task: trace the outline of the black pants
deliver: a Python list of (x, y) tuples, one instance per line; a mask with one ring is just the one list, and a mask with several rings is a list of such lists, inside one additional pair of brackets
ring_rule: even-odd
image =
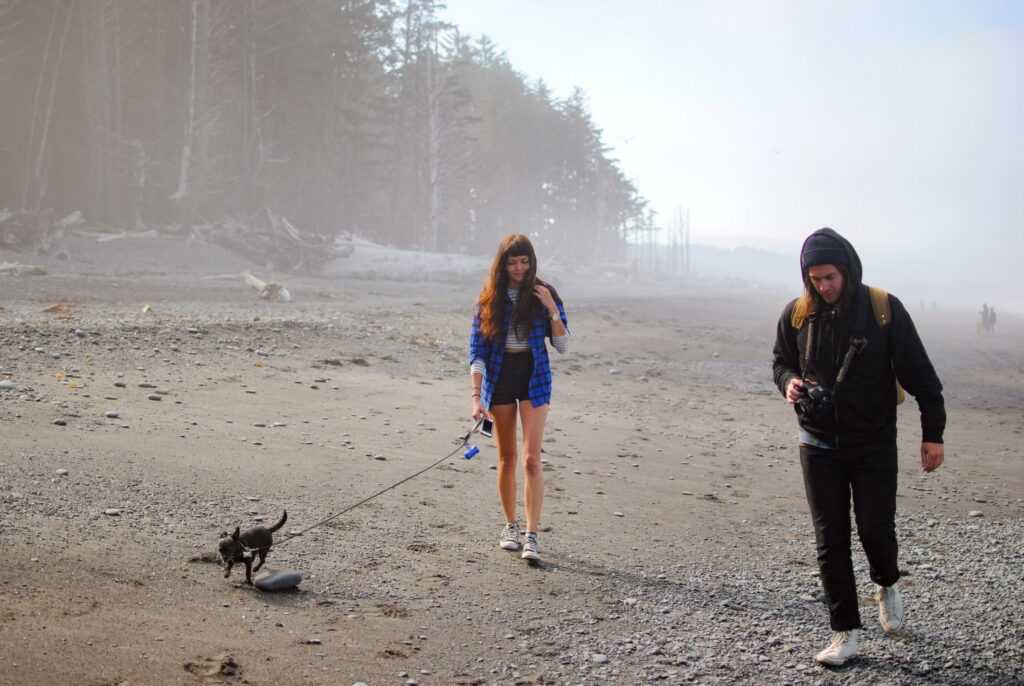
[(843, 631), (861, 627), (851, 550), (850, 498), (852, 493), (857, 532), (869, 563), (871, 579), (878, 585), (889, 586), (899, 579), (895, 525), (897, 474), (897, 451), (894, 443), (833, 450), (800, 445), (800, 455), (806, 493), (815, 530), (819, 566), (833, 631)]

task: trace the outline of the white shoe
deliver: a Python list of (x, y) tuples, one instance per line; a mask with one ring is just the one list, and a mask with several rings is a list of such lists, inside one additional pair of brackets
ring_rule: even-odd
[(526, 540), (521, 557), (527, 560), (536, 561), (540, 559), (540, 547), (537, 535), (535, 532), (528, 532), (526, 538)]
[(521, 531), (517, 522), (511, 522), (506, 524), (501, 537), (499, 544), (502, 549), (514, 551), (520, 549), (520, 539)]
[(831, 666), (840, 666), (858, 653), (858, 629), (852, 629), (847, 631), (835, 633), (829, 645), (815, 656), (815, 661), (820, 664)]
[(904, 606), (898, 587), (894, 584), (888, 587), (877, 586), (875, 598), (879, 606), (879, 620), (884, 632), (889, 633), (899, 631), (903, 624), (904, 618)]

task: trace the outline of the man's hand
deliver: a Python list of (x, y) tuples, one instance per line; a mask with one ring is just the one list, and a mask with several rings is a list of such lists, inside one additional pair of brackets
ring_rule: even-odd
[(921, 461), (922, 467), (925, 472), (931, 472), (939, 468), (942, 464), (944, 460), (944, 445), (940, 443), (926, 442), (922, 442), (921, 447)]
[(802, 379), (795, 377), (789, 381), (786, 390), (786, 399), (791, 404), (795, 404), (799, 399), (805, 395), (804, 383)]

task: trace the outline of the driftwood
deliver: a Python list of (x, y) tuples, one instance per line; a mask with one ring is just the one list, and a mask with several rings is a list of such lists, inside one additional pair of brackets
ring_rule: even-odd
[(258, 291), (260, 298), (280, 302), (291, 302), (291, 297), (290, 293), (283, 285), (278, 282), (264, 282), (247, 271), (242, 274), (247, 285), (251, 286)]
[(5, 262), (0, 264), (0, 274), (8, 274), (16, 276), (46, 275), (47, 271), (43, 268), (35, 265), (29, 265)]
[(229, 216), (212, 225), (193, 227), (193, 231), (203, 240), (223, 247), (271, 270), (291, 272), (310, 272), (319, 271), (331, 260), (351, 254), (353, 246), (337, 247), (332, 237), (300, 230), (284, 217), (265, 209), (250, 220), (243, 222)]
[(69, 230), (85, 222), (81, 213), (76, 211), (57, 221), (55, 210), (49, 209), (34, 212), (23, 210), (13, 211), (6, 209), (0, 209), (0, 246), (17, 251), (30, 251), (36, 254), (50, 254)]
[(205, 276), (201, 278), (205, 280), (232, 281), (240, 278), (244, 280), (247, 285), (256, 290), (260, 298), (280, 302), (291, 302), (291, 295), (287, 288), (279, 282), (275, 281), (266, 282), (253, 275), (251, 272), (246, 271), (241, 273), (224, 274)]

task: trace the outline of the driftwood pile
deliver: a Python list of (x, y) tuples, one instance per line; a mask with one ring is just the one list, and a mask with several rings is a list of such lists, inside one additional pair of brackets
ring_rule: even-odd
[(299, 230), (283, 216), (277, 215), (268, 209), (264, 209), (251, 220), (243, 222), (229, 216), (212, 225), (193, 226), (193, 235), (206, 242), (215, 244), (271, 270), (287, 272), (317, 272), (334, 259), (350, 255), (354, 246), (336, 246), (334, 237)]
[(30, 251), (34, 254), (49, 254), (54, 251), (69, 230), (85, 222), (81, 214), (77, 211), (57, 221), (55, 210), (47, 209), (36, 212), (24, 210), (12, 211), (5, 208), (0, 210), (0, 247), (19, 252), (26, 252)]

